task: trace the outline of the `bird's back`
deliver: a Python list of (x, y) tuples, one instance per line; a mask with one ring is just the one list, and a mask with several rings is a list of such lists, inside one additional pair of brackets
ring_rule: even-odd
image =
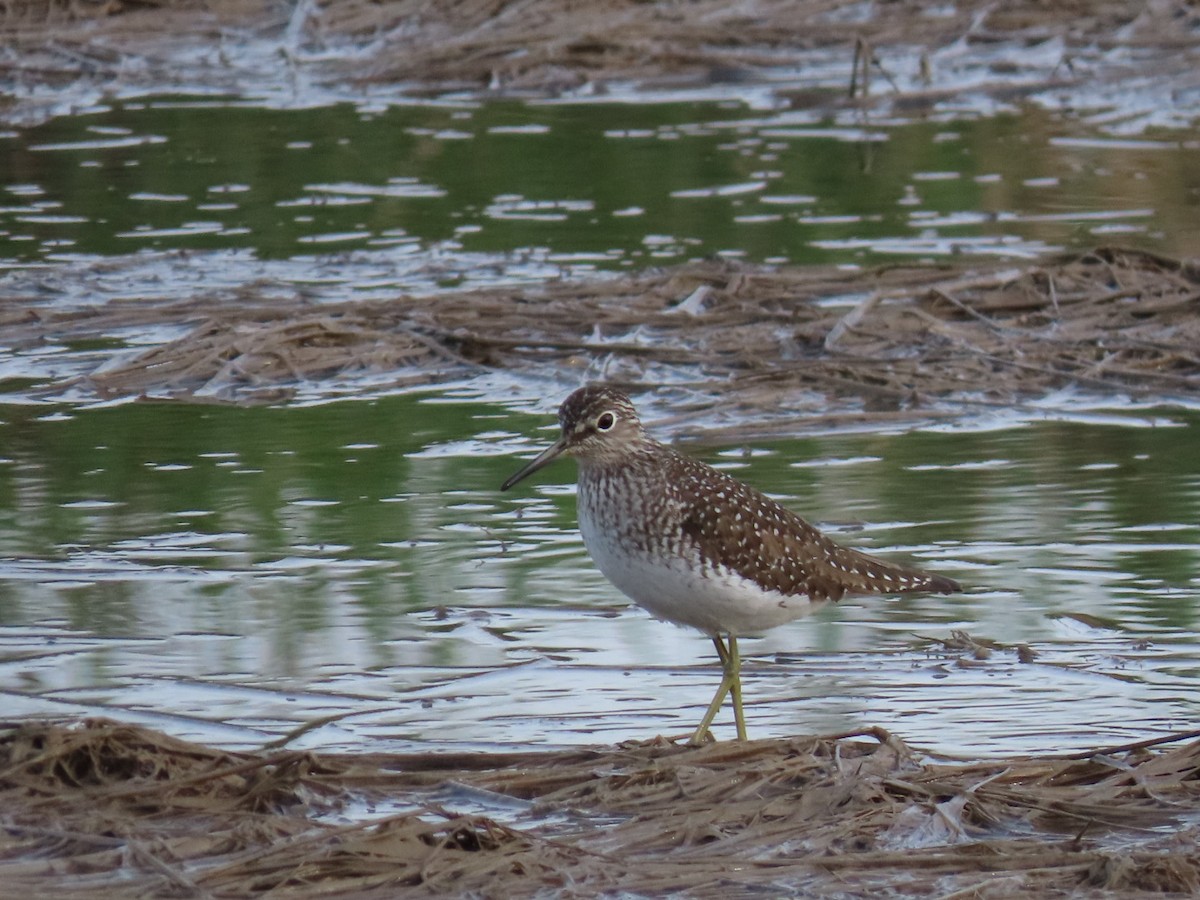
[[(946, 593), (962, 590), (953, 580), (893, 563), (838, 544), (795, 513), (734, 477), (656, 442), (614, 467), (581, 462), (579, 497), (581, 528), (589, 548), (607, 576), (620, 583), (609, 569), (622, 564), (620, 557), (661, 558), (666, 566), (689, 566), (701, 577), (738, 576), (765, 593), (833, 602), (848, 594), (924, 591)], [(596, 553), (598, 540), (608, 544)]]
[(750, 486), (699, 461), (672, 451), (667, 460), (669, 490), (676, 494), (685, 513), (679, 526), (710, 565), (732, 569), (766, 588), (786, 595), (805, 594), (815, 600), (837, 600), (847, 594), (925, 591), (947, 593), (962, 590), (953, 580), (893, 563), (838, 544), (800, 516)]

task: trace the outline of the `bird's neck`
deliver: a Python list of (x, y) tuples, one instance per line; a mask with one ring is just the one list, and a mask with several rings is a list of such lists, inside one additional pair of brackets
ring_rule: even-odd
[(609, 452), (578, 458), (580, 473), (586, 477), (598, 478), (611, 477), (623, 472), (629, 473), (642, 472), (660, 467), (662, 463), (673, 451), (648, 436), (637, 442), (613, 449)]

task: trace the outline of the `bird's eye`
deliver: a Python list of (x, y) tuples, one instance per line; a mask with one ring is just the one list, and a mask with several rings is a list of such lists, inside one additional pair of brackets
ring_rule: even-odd
[(600, 431), (608, 431), (615, 425), (615, 416), (610, 412), (604, 412), (596, 419), (596, 428)]

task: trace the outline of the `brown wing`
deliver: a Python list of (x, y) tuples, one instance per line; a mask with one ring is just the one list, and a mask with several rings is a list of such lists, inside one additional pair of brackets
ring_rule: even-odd
[(711, 467), (679, 454), (672, 454), (667, 478), (681, 509), (681, 527), (686, 540), (691, 540), (709, 566), (729, 568), (765, 587), (787, 595), (806, 594), (816, 600), (838, 600), (847, 593), (897, 593), (919, 591), (950, 593), (961, 591), (959, 583), (944, 577), (901, 566), (835, 543), (804, 519), (754, 489)]

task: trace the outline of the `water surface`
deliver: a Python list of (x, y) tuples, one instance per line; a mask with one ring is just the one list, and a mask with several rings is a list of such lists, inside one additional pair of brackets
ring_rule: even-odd
[[(781, 263), (860, 262), (954, 254), (1024, 257), (1118, 240), (1175, 254), (1196, 248), (1197, 133), (1179, 130), (1138, 138), (1114, 138), (1035, 109), (988, 119), (856, 122), (803, 110), (764, 112), (733, 103), (609, 104), (444, 102), (379, 108), (346, 103), (314, 108), (275, 110), (231, 99), (181, 97), (119, 102), (4, 135), (0, 147), (0, 265), (165, 250), (250, 252), (258, 261), (357, 253), (394, 264), (393, 285), (407, 288), (480, 282), (485, 264), (520, 270), (520, 264), (579, 272), (672, 263), (718, 255)], [(439, 279), (404, 277), (414, 259), (443, 262)]]
[[(199, 739), (250, 747), (321, 715), (343, 717), (304, 736), (301, 744), (329, 748), (590, 743), (686, 732), (697, 720), (718, 678), (710, 643), (695, 633), (654, 621), (619, 597), (588, 561), (575, 527), (571, 463), (563, 462), (509, 494), (496, 487), (548, 433), (549, 417), (514, 414), (495, 404), (413, 395), (280, 409), (245, 409), (145, 403), (88, 410), (9, 408), (0, 429), (0, 497), (0, 685), (11, 715), (109, 712)], [(1075, 748), (1186, 727), (1195, 719), (1200, 490), (1196, 415), (1148, 411), (1103, 423), (1046, 422), (997, 431), (923, 430), (886, 435), (830, 435), (743, 447), (688, 449), (770, 492), (850, 544), (913, 561), (963, 581), (964, 595), (853, 599), (743, 644), (751, 728), (762, 736), (882, 725), (925, 747), (971, 753)], [(937, 652), (918, 637), (949, 638), (954, 630), (1039, 652), (1033, 663), (1003, 649), (980, 661)]]
[[(9, 717), (106, 713), (205, 741), (253, 747), (324, 716), (297, 744), (334, 749), (577, 744), (686, 733), (695, 725), (719, 678), (708, 641), (632, 609), (590, 565), (575, 529), (571, 465), (564, 463), (503, 496), (497, 485), (552, 432), (552, 410), (573, 384), (569, 372), (552, 385), (498, 372), (447, 389), (367, 398), (368, 386), (305, 384), (305, 403), (273, 408), (98, 401), (81, 388), (75, 405), (38, 401), (35, 388), (121, 353), (159, 344), (193, 324), (190, 320), (78, 342), (0, 347), (0, 691)], [(1121, 137), (1040, 109), (883, 122), (729, 102), (610, 103), (343, 103), (276, 110), (238, 97), (153, 96), (111, 101), (0, 135), (0, 274), (7, 301), (54, 312), (106, 303), (152, 304), (196, 297), (383, 298), (483, 284), (513, 286), (722, 255), (766, 263), (846, 265), (964, 255), (1020, 258), (1114, 241), (1185, 255), (1197, 248), (1195, 129)], [(938, 570), (968, 585), (962, 596), (853, 599), (743, 644), (751, 732), (769, 736), (881, 725), (924, 747), (968, 754), (1082, 748), (1195, 724), (1200, 463), (1196, 413), (1063, 393), (989, 420), (872, 434), (800, 434), (785, 442), (688, 448), (775, 495), (846, 542)], [(1004, 647), (981, 659), (937, 649), (955, 631), (1037, 652), (1031, 663)], [(645, 398), (653, 419), (666, 413), (662, 398)]]

